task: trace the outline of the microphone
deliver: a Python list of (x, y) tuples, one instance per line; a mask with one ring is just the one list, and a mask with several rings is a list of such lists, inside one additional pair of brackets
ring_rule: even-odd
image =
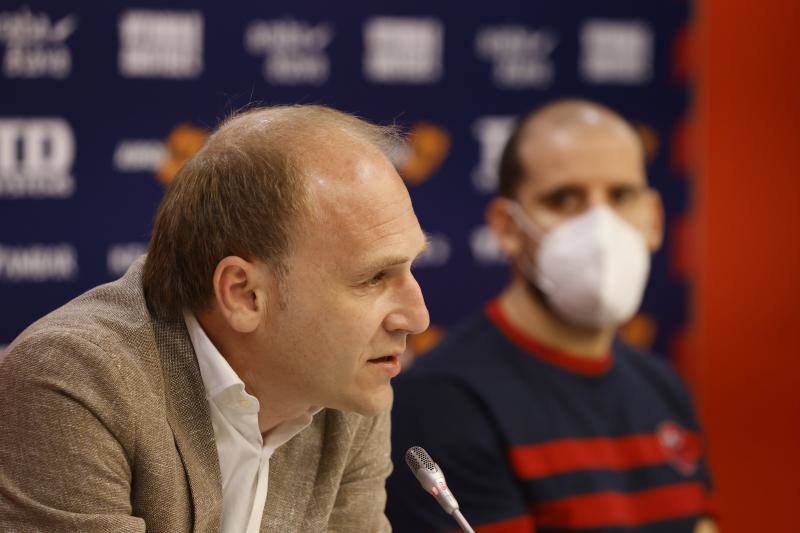
[(431, 494), (437, 501), (447, 514), (451, 515), (457, 522), (464, 533), (475, 533), (472, 528), (461, 513), (456, 499), (448, 487), (443, 473), (440, 468), (423, 448), (415, 446), (408, 449), (405, 455), (405, 459), (408, 466), (425, 491)]

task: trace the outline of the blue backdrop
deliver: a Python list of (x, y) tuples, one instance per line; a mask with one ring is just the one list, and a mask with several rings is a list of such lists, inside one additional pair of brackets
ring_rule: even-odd
[(514, 118), (549, 99), (566, 96), (591, 97), (620, 111), (640, 128), (650, 154), (649, 176), (666, 201), (668, 233), (664, 248), (656, 255), (642, 315), (624, 331), (629, 340), (665, 353), (677, 346), (687, 320), (688, 286), (685, 250), (690, 185), (686, 173), (685, 117), (690, 98), (686, 83), (686, 26), (690, 8), (686, 1), (652, 2), (598, 0), (455, 2), (407, 1), (383, 8), (374, 2), (107, 2), (3, 2), (0, 15), (0, 350), (28, 324), (88, 288), (119, 276), (146, 245), (155, 209), (174, 171), (224, 115), (249, 103), (323, 103), (381, 123), (398, 122), (410, 131), (410, 144), (393, 158), (409, 186), (419, 218), (434, 243), (417, 271), (434, 323), (442, 330), (485, 302), (501, 288), (507, 273), (483, 227), (483, 208), (493, 192), (496, 159)]

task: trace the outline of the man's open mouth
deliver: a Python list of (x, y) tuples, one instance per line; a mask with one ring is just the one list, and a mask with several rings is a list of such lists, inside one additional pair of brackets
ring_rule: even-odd
[(383, 356), (377, 357), (368, 360), (368, 362), (372, 364), (374, 368), (379, 369), (390, 378), (396, 377), (401, 371), (400, 359), (398, 355), (387, 355)]
[(390, 363), (394, 362), (397, 358), (397, 356), (393, 355), (386, 355), (386, 356), (369, 359), (368, 362), (373, 363)]

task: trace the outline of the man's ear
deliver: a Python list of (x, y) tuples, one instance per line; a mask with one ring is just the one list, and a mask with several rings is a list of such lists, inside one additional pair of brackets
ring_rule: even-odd
[(497, 241), (499, 249), (504, 252), (507, 257), (511, 258), (515, 258), (522, 252), (524, 244), (523, 236), (519, 226), (510, 213), (510, 207), (511, 200), (503, 197), (496, 197), (490, 201), (486, 209), (485, 218)]
[(264, 274), (257, 263), (248, 261), (238, 256), (229, 256), (224, 258), (218, 263), (213, 275), (213, 285), (217, 309), (231, 328), (240, 333), (250, 333), (254, 331), (266, 315), (266, 308), (268, 292), (264, 278)]
[(645, 229), (645, 236), (648, 247), (651, 253), (658, 251), (663, 243), (664, 235), (664, 219), (665, 221), (664, 209), (660, 194), (654, 189), (648, 190), (648, 218), (647, 225)]

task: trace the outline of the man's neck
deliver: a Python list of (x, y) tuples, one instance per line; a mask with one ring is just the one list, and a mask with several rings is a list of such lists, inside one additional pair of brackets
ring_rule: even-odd
[(221, 349), (220, 351), (233, 369), (244, 383), (246, 392), (254, 396), (258, 399), (260, 407), (258, 415), (259, 430), (264, 438), (272, 430), (279, 425), (290, 420), (296, 419), (311, 409), (311, 405), (300, 402), (294, 402), (288, 399), (286, 394), (269, 394), (276, 390), (244, 366), (237, 357), (227, 357)]
[(253, 370), (248, 361), (258, 356), (249, 350), (246, 342), (239, 342), (224, 334), (225, 324), (212, 313), (205, 313), (196, 315), (197, 319), (207, 336), (244, 384), (246, 392), (258, 399), (260, 407), (258, 418), (259, 429), (262, 435), (266, 436), (272, 429), (284, 422), (297, 418), (310, 410), (312, 406), (304, 402), (294, 400), (290, 391), (285, 391), (279, 383), (272, 384)]
[(588, 359), (599, 359), (610, 352), (616, 328), (590, 329), (569, 324), (553, 314), (531, 291), (525, 279), (516, 274), (508, 287), (501, 293), (499, 300), (502, 311), (513, 325), (540, 342), (572, 356)]

